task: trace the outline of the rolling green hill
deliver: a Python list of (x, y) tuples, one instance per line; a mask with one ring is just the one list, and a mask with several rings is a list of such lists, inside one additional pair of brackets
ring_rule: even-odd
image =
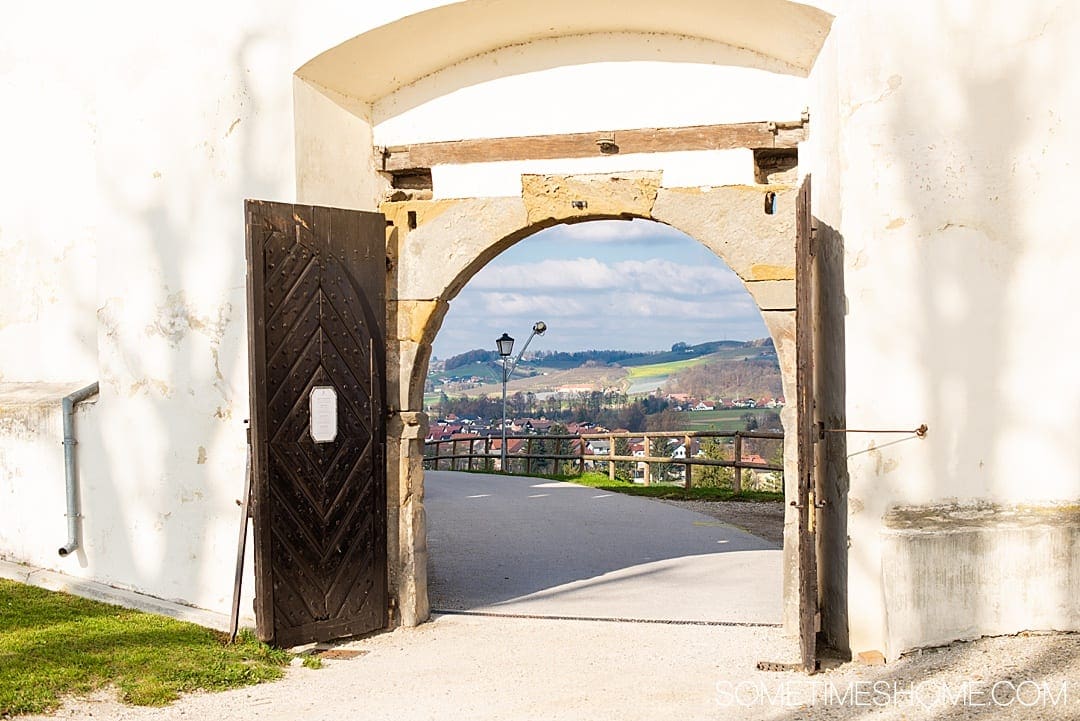
[[(616, 387), (631, 395), (647, 394), (657, 390), (689, 392), (700, 398), (777, 396), (780, 392), (779, 369), (771, 338), (752, 341), (714, 341), (695, 345), (677, 344), (669, 351), (643, 352), (612, 351), (548, 352), (521, 363), (510, 382), (510, 392), (553, 393), (561, 388), (589, 388), (605, 390)], [(492, 395), (500, 390), (501, 368), (498, 360), (477, 360), (485, 357), (485, 351), (475, 350), (446, 360), (451, 370), (437, 370), (430, 373), (428, 392), (436, 395), (442, 391), (454, 396)], [(479, 386), (461, 382), (474, 377), (480, 380)]]

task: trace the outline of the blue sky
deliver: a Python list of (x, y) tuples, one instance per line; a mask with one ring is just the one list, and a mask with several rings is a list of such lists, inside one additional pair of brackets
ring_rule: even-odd
[(550, 328), (545, 336), (535, 339), (531, 348), (563, 351), (596, 349), (655, 350), (668, 348), (677, 341), (693, 343), (722, 339), (746, 340), (768, 336), (760, 314), (740, 279), (710, 250), (676, 229), (649, 221), (600, 221), (552, 227), (524, 239), (481, 269), (454, 300), (434, 344), (434, 356), (442, 358), (476, 348), (495, 349), (494, 341), (504, 330), (517, 340), (516, 353), (535, 321), (544, 320)]

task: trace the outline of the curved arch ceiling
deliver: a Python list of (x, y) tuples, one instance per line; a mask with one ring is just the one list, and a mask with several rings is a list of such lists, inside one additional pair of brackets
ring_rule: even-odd
[(815, 7), (784, 0), (639, 0), (464, 0), (412, 15), (352, 38), (309, 61), (295, 75), (318, 86), (369, 104), (444, 68), (497, 49), (542, 39), (601, 33), (669, 34), (716, 42), (760, 55), (770, 69), (784, 68), (793, 75), (807, 75), (829, 31), (833, 16)]

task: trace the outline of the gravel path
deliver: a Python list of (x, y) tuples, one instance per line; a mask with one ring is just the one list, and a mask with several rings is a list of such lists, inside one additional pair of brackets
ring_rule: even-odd
[(783, 542), (784, 505), (780, 502), (714, 501), (689, 501), (656, 499), (664, 503), (690, 510), (715, 518), (780, 546)]
[(795, 673), (768, 673), (755, 670), (756, 661), (792, 659), (795, 650), (778, 629), (445, 616), (418, 628), (399, 630), (343, 645), (365, 653), (351, 660), (325, 661), (323, 669), (290, 668), (283, 681), (216, 694), (193, 694), (163, 709), (125, 707), (104, 695), (68, 704), (53, 717), (121, 721), (198, 719), (290, 721), (461, 719), (480, 721), (539, 719), (712, 720), (879, 719), (901, 721), (979, 719), (1074, 721), (1080, 717), (1080, 635), (993, 638), (924, 652), (881, 667), (850, 664), (810, 677)]

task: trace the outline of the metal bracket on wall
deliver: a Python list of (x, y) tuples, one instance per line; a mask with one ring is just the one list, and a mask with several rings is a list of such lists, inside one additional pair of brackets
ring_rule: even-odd
[(923, 438), (927, 435), (928, 427), (925, 423), (914, 429), (859, 429), (837, 428), (825, 428), (824, 423), (820, 421), (816, 423), (819, 440), (824, 440), (826, 433), (862, 433), (885, 434), (902, 434), (915, 435), (916, 437)]

